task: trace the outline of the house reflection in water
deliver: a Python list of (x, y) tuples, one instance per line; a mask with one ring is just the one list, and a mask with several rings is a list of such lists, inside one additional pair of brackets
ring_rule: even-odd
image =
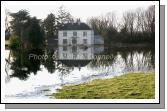
[(62, 62), (62, 64), (66, 65), (68, 67), (78, 67), (80, 71), (81, 67), (82, 67), (86, 66), (90, 61), (94, 59), (94, 47), (92, 46), (90, 47), (86, 46), (82, 46), (74, 45), (70, 46), (64, 45), (66, 46), (59, 46), (58, 49), (58, 60)]

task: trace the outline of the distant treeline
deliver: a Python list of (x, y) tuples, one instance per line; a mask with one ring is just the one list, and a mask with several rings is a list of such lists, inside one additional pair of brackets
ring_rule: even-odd
[(115, 13), (108, 13), (104, 16), (93, 17), (89, 19), (88, 18), (88, 23), (95, 32), (96, 33), (101, 34), (103, 38), (104, 36), (105, 44), (110, 44), (111, 42), (128, 43), (149, 43), (154, 44), (155, 42), (155, 6), (151, 6), (147, 9), (145, 10), (141, 8), (136, 9), (138, 10), (132, 11), (128, 11), (124, 12), (122, 16), (121, 21), (117, 21), (117, 19), (115, 15)]
[[(69, 12), (68, 12), (61, 6), (58, 11), (56, 15), (55, 15), (52, 13), (48, 14), (46, 18), (43, 20), (31, 16), (28, 11), (23, 9), (15, 13), (11, 13), (8, 11), (6, 11), (5, 28), (5, 39), (10, 41), (10, 46), (8, 46), (12, 49), (35, 48), (39, 48), (44, 47), (47, 43), (48, 38), (53, 37), (57, 37), (58, 31), (65, 23), (73, 22), (73, 18)], [(12, 20), (9, 20), (10, 19)]]
[[(120, 22), (118, 22), (115, 14), (113, 13), (108, 13), (104, 16), (92, 17), (88, 18), (87, 23), (94, 31), (96, 34), (100, 34), (104, 39), (105, 45), (108, 45), (112, 43), (149, 43), (154, 44), (155, 42), (155, 6), (151, 6), (146, 9), (146, 10), (139, 8), (137, 10), (133, 11), (128, 11), (124, 12)], [(5, 28), (6, 28), (5, 33), (5, 40), (10, 39), (10, 43), (12, 43), (10, 47), (15, 48), (20, 47), (21, 45), (22, 48), (26, 47), (40, 47), (45, 45), (49, 37), (57, 37), (58, 33), (58, 31), (64, 24), (68, 23), (72, 23), (81, 19), (83, 18), (75, 18), (67, 11), (61, 6), (56, 14), (51, 13), (47, 15), (47, 16), (44, 20), (38, 19), (35, 17), (31, 17), (28, 11), (26, 10), (21, 10), (15, 13), (11, 13), (8, 11), (6, 11)]]

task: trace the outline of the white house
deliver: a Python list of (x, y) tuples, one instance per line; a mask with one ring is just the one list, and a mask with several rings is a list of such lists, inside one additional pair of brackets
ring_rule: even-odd
[(78, 22), (76, 23), (68, 23), (64, 25), (61, 29), (61, 30), (58, 31), (58, 45), (61, 46), (68, 45), (66, 46), (70, 45), (68, 46), (75, 45), (88, 45), (86, 46), (93, 45), (94, 43), (94, 32), (87, 24)]

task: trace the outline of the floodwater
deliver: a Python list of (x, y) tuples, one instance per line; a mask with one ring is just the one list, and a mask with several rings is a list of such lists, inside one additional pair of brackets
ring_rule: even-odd
[(18, 51), (6, 50), (6, 56), (5, 54), (6, 59), (5, 70), (6, 71), (5, 78), (5, 94), (6, 98), (25, 99), (37, 99), (44, 98), (48, 99), (51, 97), (47, 96), (55, 91), (60, 88), (64, 85), (79, 84), (90, 81), (96, 79), (101, 79), (110, 78), (124, 74), (128, 72), (143, 72), (154, 71), (155, 61), (154, 62), (155, 56), (154, 48), (120, 48), (106, 47), (102, 46), (60, 46), (56, 48), (52, 49), (37, 49), (39, 50), (34, 49), (30, 50)]

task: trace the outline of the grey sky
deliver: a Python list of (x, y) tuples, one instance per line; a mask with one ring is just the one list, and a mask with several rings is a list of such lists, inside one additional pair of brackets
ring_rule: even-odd
[[(104, 15), (109, 12), (113, 12), (114, 11), (118, 19), (121, 18), (123, 12), (130, 10), (136, 10), (138, 8), (143, 8), (145, 9), (149, 7), (151, 5), (65, 5), (61, 4), (65, 7), (65, 9), (71, 13), (71, 15), (75, 17), (76, 18), (81, 18), (81, 21), (86, 22), (87, 18), (94, 16), (97, 16)], [(28, 10), (31, 16), (35, 16), (40, 19), (42, 19), (46, 18), (47, 14), (52, 13), (56, 14), (58, 10), (58, 8), (62, 5), (8, 5), (6, 8), (10, 10), (10, 12), (16, 12), (22, 9), (24, 9)]]

